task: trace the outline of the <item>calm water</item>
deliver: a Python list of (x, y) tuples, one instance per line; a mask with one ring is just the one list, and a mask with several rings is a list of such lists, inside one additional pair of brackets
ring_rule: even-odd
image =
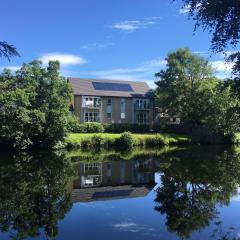
[(0, 155), (0, 239), (77, 239), (90, 240), (95, 239), (124, 240), (181, 239), (240, 239), (240, 149), (224, 149), (224, 147), (192, 147), (185, 149), (170, 148), (156, 149), (137, 149), (131, 152), (106, 151), (102, 152), (44, 152), (19, 154), (15, 153), (5, 153)]

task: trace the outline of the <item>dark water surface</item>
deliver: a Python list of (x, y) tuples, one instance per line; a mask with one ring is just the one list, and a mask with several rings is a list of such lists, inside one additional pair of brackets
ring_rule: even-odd
[(0, 154), (0, 239), (57, 239), (66, 240), (70, 239), (95, 240), (99, 239), (119, 240), (186, 239), (200, 240), (211, 239), (240, 239), (240, 149), (220, 147), (163, 148), (159, 149), (136, 149), (131, 152), (104, 151), (100, 152), (63, 152), (7, 153)]

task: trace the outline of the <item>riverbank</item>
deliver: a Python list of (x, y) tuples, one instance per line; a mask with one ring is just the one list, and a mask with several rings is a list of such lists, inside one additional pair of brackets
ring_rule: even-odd
[(120, 134), (102, 133), (72, 133), (67, 137), (66, 142), (66, 148), (94, 148), (101, 147), (105, 148), (112, 147), (128, 147), (126, 148), (137, 146), (158, 146), (179, 145), (189, 145), (195, 142), (191, 137), (185, 135), (167, 134), (140, 134), (124, 133)]

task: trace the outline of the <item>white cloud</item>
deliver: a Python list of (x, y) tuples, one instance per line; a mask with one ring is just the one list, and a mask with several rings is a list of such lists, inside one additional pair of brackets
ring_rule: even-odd
[[(190, 12), (191, 5), (190, 7), (190, 5), (187, 5), (183, 6), (180, 10), (179, 8), (179, 13), (182, 14), (186, 14)], [(195, 10), (201, 6), (201, 3), (198, 3), (196, 6)]]
[(83, 64), (87, 62), (86, 61), (84, 58), (71, 54), (57, 53), (45, 53), (47, 54), (43, 54), (39, 59), (40, 60), (44, 63), (42, 64), (49, 64), (47, 63), (51, 60), (58, 60), (62, 66), (77, 65)]
[(222, 72), (226, 72), (230, 73), (232, 71), (233, 63), (228, 63), (222, 60), (218, 60), (216, 61), (212, 61), (210, 62), (213, 67), (216, 71)]
[(135, 67), (131, 68), (117, 68), (104, 70), (89, 72), (85, 74), (98, 78), (105, 79), (125, 80), (140, 81), (142, 81), (147, 82), (152, 88), (156, 87), (154, 83), (155, 79), (154, 74), (164, 68), (166, 64), (166, 61), (160, 58), (156, 58), (149, 61), (147, 61)]
[(229, 77), (231, 76), (232, 66), (233, 68), (233, 63), (228, 63), (223, 60), (215, 60), (217, 61), (212, 61), (210, 62), (212, 66), (216, 71), (217, 75), (217, 77), (224, 78)]
[(129, 232), (137, 233), (138, 232), (144, 232), (146, 234), (147, 232), (149, 236), (150, 235), (154, 234), (155, 230), (154, 228), (147, 226), (149, 225), (141, 224), (137, 224), (131, 221), (128, 221), (119, 223), (113, 225), (113, 229), (114, 228), (120, 231)]
[(12, 71), (16, 71), (20, 69), (22, 67), (20, 66), (3, 66), (5, 67), (0, 67), (0, 71), (3, 71), (5, 69), (10, 69)]
[(193, 54), (200, 55), (206, 57), (208, 57), (212, 54), (207, 51), (196, 50), (198, 51), (193, 51)]
[(188, 5), (184, 6), (183, 8), (179, 9), (179, 13), (181, 14), (185, 14), (189, 13), (190, 10), (190, 6)]
[(123, 21), (113, 24), (113, 28), (127, 32), (132, 32), (138, 29), (148, 28), (149, 27), (156, 24), (158, 20), (163, 19), (160, 17), (156, 17), (157, 16), (153, 17), (149, 17), (143, 18), (139, 20), (129, 20)]
[(81, 49), (89, 50), (93, 50), (106, 48), (109, 47), (117, 45), (113, 42), (108, 42), (106, 43), (92, 43), (81, 46)]

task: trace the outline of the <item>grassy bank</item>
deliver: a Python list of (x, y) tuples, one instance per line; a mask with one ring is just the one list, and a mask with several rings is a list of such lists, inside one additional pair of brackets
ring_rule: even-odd
[(71, 133), (66, 140), (66, 146), (69, 148), (82, 148), (89, 147), (87, 148), (106, 147), (104, 148), (111, 147), (122, 147), (145, 146), (162, 146), (175, 145), (190, 144), (194, 142), (190, 137), (182, 135), (168, 134), (135, 134), (125, 133), (121, 134), (101, 133), (91, 133), (87, 134), (81, 133)]

